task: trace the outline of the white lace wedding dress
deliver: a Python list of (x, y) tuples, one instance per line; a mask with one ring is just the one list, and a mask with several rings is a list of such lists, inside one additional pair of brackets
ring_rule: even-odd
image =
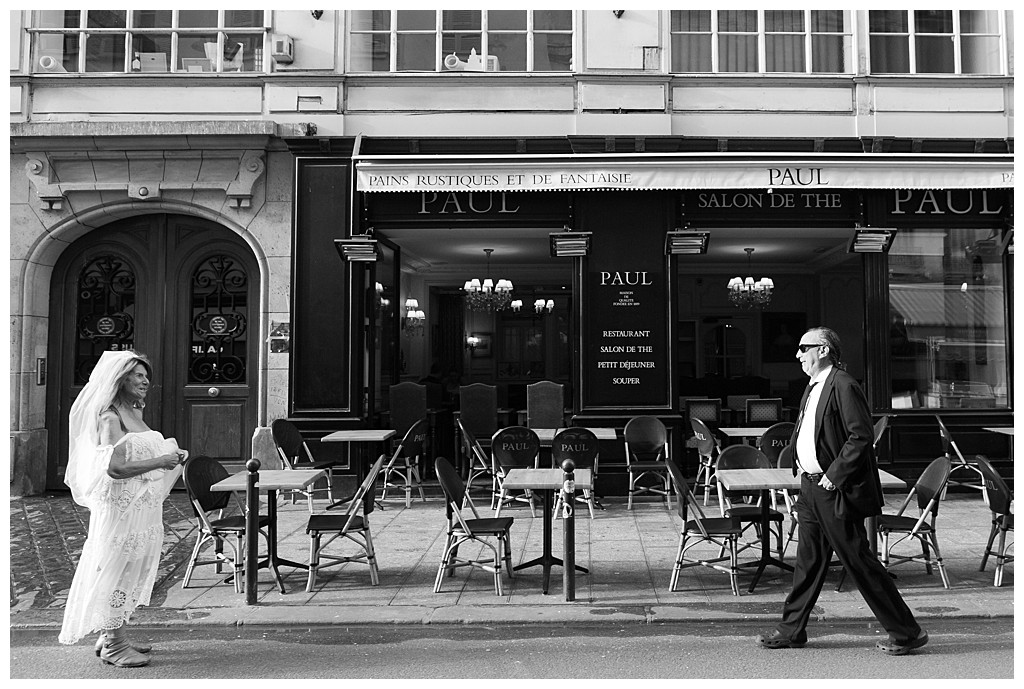
[[(89, 496), (90, 519), (88, 536), (70, 590), (59, 642), (72, 645), (91, 633), (117, 628), (126, 623), (137, 606), (149, 604), (161, 554), (164, 530), (162, 505), (182, 470), (180, 466), (172, 470), (155, 470), (127, 479), (114, 479), (105, 475)], [(129, 432), (117, 442), (126, 444), (126, 458), (128, 462), (151, 458), (177, 451), (177, 442), (172, 438), (165, 439), (159, 431)], [(97, 447), (97, 461), (106, 466), (115, 446)]]

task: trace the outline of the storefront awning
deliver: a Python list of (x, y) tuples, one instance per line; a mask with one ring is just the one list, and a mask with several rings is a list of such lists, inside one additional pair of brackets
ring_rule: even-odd
[(446, 157), (406, 156), (368, 156), (356, 158), (357, 189), (364, 192), (447, 192), (593, 190), (740, 189), (814, 190), (873, 189), (985, 189), (1013, 187), (1013, 157), (1009, 155), (893, 154), (804, 154), (792, 156), (722, 153), (718, 154), (652, 154), (640, 156), (627, 154), (552, 156), (499, 156), (471, 155)]

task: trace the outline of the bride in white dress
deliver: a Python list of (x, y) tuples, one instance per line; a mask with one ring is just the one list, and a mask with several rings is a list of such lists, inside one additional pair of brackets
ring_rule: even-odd
[(71, 409), (69, 426), (70, 452), (65, 478), (75, 501), (91, 510), (88, 536), (72, 582), (59, 639), (62, 644), (73, 644), (91, 633), (100, 632), (95, 651), (103, 662), (120, 667), (138, 667), (149, 663), (149, 645), (128, 641), (124, 627), (137, 606), (149, 604), (163, 543), (162, 504), (178, 477), (188, 452), (179, 449), (175, 440), (147, 427), (141, 416), (152, 373), (147, 357), (132, 351), (104, 352)]

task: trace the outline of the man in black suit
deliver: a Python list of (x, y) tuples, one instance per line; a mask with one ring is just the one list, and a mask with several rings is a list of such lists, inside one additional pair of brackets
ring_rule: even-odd
[(830, 329), (818, 326), (807, 331), (801, 338), (796, 355), (810, 381), (801, 401), (801, 412), (790, 442), (795, 450), (794, 473), (801, 473), (800, 499), (797, 511), (800, 535), (792, 589), (784, 604), (782, 620), (774, 632), (757, 636), (760, 646), (771, 649), (803, 647), (807, 642), (806, 626), (825, 580), (833, 550), (883, 628), (890, 634), (887, 640), (877, 642), (877, 648), (890, 655), (903, 655), (926, 644), (929, 636), (918, 624), (893, 581), (869, 546), (863, 519), (881, 513), (883, 498), (873, 451), (873, 427), (865, 395), (856, 380), (843, 369), (840, 336)]

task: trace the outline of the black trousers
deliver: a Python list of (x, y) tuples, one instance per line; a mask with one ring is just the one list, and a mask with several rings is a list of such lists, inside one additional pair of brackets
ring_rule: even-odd
[(920, 627), (889, 574), (870, 548), (863, 519), (841, 520), (834, 517), (835, 492), (825, 490), (803, 474), (798, 509), (799, 538), (792, 590), (785, 601), (782, 622), (777, 628), (782, 635), (797, 641), (806, 640), (806, 625), (825, 581), (833, 551), (845, 567), (849, 578), (856, 586), (879, 622), (898, 643), (915, 639), (920, 632)]

